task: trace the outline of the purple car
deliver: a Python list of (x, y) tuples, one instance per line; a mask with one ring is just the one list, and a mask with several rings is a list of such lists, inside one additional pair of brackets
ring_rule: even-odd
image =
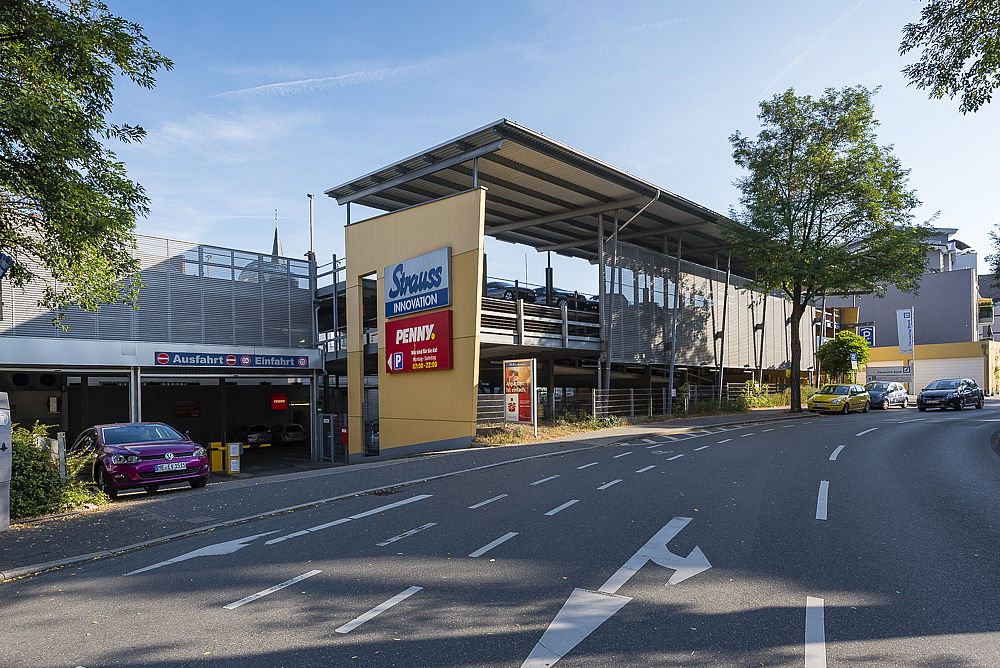
[(209, 460), (205, 449), (166, 424), (157, 422), (134, 423), (96, 425), (83, 431), (70, 448), (70, 453), (88, 453), (93, 459), (93, 479), (101, 490), (114, 500), (121, 489), (142, 487), (149, 493), (155, 493), (162, 484), (188, 481), (192, 488), (200, 488), (206, 485), (209, 473)]

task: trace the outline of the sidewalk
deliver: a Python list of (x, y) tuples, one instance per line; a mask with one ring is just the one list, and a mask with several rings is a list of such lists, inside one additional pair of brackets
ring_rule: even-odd
[(478, 447), (402, 459), (356, 464), (246, 479), (213, 482), (201, 490), (194, 491), (185, 486), (148, 495), (142, 492), (122, 496), (108, 507), (13, 525), (9, 532), (0, 533), (0, 582), (60, 566), (68, 565), (270, 515), (323, 504), (387, 488), (416, 483), (472, 470), (501, 466), (529, 458), (552, 456), (577, 450), (602, 447), (637, 438), (694, 431), (705, 428), (808, 417), (810, 413), (789, 414), (786, 408), (753, 410), (750, 414), (685, 418), (663, 422), (616, 427), (529, 444), (494, 447)]

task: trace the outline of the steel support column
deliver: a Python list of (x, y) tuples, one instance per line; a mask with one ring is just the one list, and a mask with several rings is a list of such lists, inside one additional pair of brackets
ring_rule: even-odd
[(609, 355), (606, 326), (607, 311), (606, 307), (605, 268), (605, 260), (604, 217), (603, 213), (598, 213), (598, 254), (599, 302), (598, 306), (599, 320), (600, 354), (597, 367), (597, 390), (603, 390), (603, 366)]
[(724, 377), (725, 348), (726, 340), (725, 336), (726, 332), (728, 305), (728, 295), (731, 276), (731, 252), (727, 258), (726, 280), (724, 290), (723, 304), (722, 325), (720, 332), (720, 343), (719, 366), (718, 378), (719, 390), (719, 404), (721, 408), (724, 393), (723, 389)]
[(672, 415), (674, 387), (674, 378), (676, 354), (677, 320), (679, 307), (680, 285), (680, 264), (682, 252), (682, 242), (683, 232), (678, 235), (675, 267), (674, 294), (674, 302), (672, 312), (672, 325), (671, 344), (668, 385), (668, 402), (667, 411), (668, 415)]

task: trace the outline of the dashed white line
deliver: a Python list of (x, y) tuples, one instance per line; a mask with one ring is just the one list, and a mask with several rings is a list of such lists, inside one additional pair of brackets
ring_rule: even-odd
[(707, 445), (696, 448), (694, 448), (695, 451), (699, 451), (711, 447)]
[(613, 458), (618, 458), (623, 457), (634, 453), (631, 451), (627, 451), (629, 452), (622, 453), (614, 456)]
[(728, 438), (719, 441), (718, 444), (720, 444), (732, 441), (732, 438)]
[(796, 425), (783, 425), (782, 428), (791, 428), (795, 426)]
[(826, 668), (825, 632), (824, 611), (824, 598), (807, 597), (805, 621), (805, 668)]
[(753, 432), (749, 433), (748, 433), (741, 435), (741, 439), (742, 438), (748, 437), (753, 435)]
[(667, 461), (671, 461), (679, 458), (684, 456), (684, 454), (678, 454), (674, 456), (667, 459)]
[(544, 515), (549, 516), (554, 515), (571, 506), (579, 501), (578, 499), (573, 499), (545, 513)]
[(400, 540), (413, 535), (419, 532), (437, 525), (433, 522), (431, 522), (398, 535), (376, 544), (378, 546), (383, 547)]
[(655, 444), (658, 442), (648, 438), (644, 438), (646, 439), (642, 439), (642, 443), (643, 442), (650, 444)]
[(577, 470), (581, 470), (595, 465), (598, 465), (599, 462), (592, 462), (575, 468), (577, 468)]
[(873, 427), (873, 428), (868, 429), (856, 434), (856, 437), (859, 437), (871, 432), (872, 432), (878, 429), (877, 427)]
[(529, 484), (532, 485), (538, 485), (557, 478), (560, 477), (558, 474), (556, 475), (550, 476), (536, 481)]
[(922, 417), (920, 418), (916, 418), (905, 420), (900, 421), (901, 424), (904, 423), (926, 420), (926, 418)]
[(829, 481), (820, 481), (816, 507), (816, 520), (827, 520), (827, 506)]
[(655, 468), (655, 465), (650, 465), (635, 471), (635, 473), (641, 473), (649, 470)]
[(835, 461), (840, 453), (845, 447), (845, 445), (839, 445), (833, 452), (829, 458), (829, 461)]
[(608, 488), (618, 483), (622, 482), (622, 479), (616, 479), (598, 487), (597, 489), (599, 490), (603, 490)]
[(374, 508), (348, 517), (342, 518), (283, 536), (266, 541), (266, 545), (276, 544), (286, 540), (322, 530), (337, 525), (346, 523), (352, 520), (356, 520), (401, 506), (428, 498), (432, 496), (428, 494), (421, 494), (413, 497)]
[(508, 494), (501, 494), (491, 498), (475, 504), (467, 508), (471, 509), (476, 509), (498, 500), (499, 500), (508, 496)]
[(306, 579), (320, 573), (320, 570), (312, 570), (303, 574), (274, 586), (246, 597), (238, 601), (222, 606), (226, 609), (231, 610), (256, 600)]
[(509, 532), (498, 538), (468, 555), (471, 558), (478, 558), (495, 547), (519, 534), (516, 532)]
[(762, 432), (767, 432), (772, 431), (775, 429), (773, 428), (769, 428), (767, 429), (763, 429)]
[(345, 634), (396, 605), (422, 589), (422, 587), (416, 586), (412, 586), (407, 589), (344, 625), (335, 629), (335, 632)]

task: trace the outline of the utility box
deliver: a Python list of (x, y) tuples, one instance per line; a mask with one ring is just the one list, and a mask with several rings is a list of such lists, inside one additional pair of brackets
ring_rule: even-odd
[(222, 442), (211, 442), (209, 449), (210, 471), (214, 473), (217, 472), (223, 472), (225, 469), (225, 449)]
[(240, 457), (242, 449), (242, 443), (236, 442), (226, 443), (225, 459), (226, 473), (230, 475), (240, 473)]
[(9, 529), (10, 521), (10, 488), (13, 446), (12, 441), (12, 427), (9, 401), (7, 392), (0, 392), (0, 531), (5, 531)]

